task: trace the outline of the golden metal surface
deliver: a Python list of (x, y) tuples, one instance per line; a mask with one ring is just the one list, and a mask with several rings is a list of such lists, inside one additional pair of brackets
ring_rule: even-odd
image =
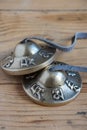
[(82, 82), (80, 76), (78, 72), (68, 71), (61, 71), (51, 72), (50, 69), (51, 67), (56, 65), (59, 64), (64, 64), (59, 62), (58, 62), (54, 62), (42, 71), (40, 71), (30, 75), (25, 75), (23, 78), (22, 82), (24, 90), (31, 99), (35, 102), (39, 104), (50, 106), (61, 105), (63, 105), (71, 101), (79, 94), (82, 87)]
[(8, 58), (3, 59), (1, 65), (2, 69), (6, 72), (11, 75), (20, 75), (29, 74), (33, 72), (35, 72), (41, 69), (42, 69), (53, 62), (56, 52), (56, 49), (49, 46), (45, 44), (37, 44), (34, 42), (26, 39), (24, 42), (20, 42), (16, 47), (13, 53), (14, 54), (6, 57)]

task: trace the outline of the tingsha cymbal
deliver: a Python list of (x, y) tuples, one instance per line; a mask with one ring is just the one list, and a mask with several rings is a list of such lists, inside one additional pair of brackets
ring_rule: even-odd
[(11, 75), (20, 75), (29, 74), (33, 72), (35, 72), (41, 69), (42, 69), (48, 65), (53, 62), (55, 56), (56, 50), (55, 48), (49, 46), (44, 44), (44, 46), (40, 44), (41, 45), (34, 43), (36, 42), (34, 42), (30, 40), (26, 39), (24, 40), (17, 45), (13, 53), (13, 55), (11, 55), (6, 58), (2, 60), (2, 62), (1, 66), (4, 71)]
[(56, 71), (54, 72), (50, 71), (50, 68), (56, 65), (60, 64), (64, 64), (65, 63), (57, 62), (53, 62), (53, 63), (42, 71), (29, 75), (25, 75), (23, 78), (23, 82), (22, 80), (23, 87), (28, 96), (35, 102), (39, 104), (50, 106), (61, 105), (63, 105), (71, 101), (79, 94), (82, 87), (82, 82), (80, 76), (78, 72), (70, 71)]

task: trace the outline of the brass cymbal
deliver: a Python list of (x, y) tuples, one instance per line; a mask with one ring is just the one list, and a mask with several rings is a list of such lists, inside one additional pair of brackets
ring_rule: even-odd
[(54, 72), (50, 71), (50, 68), (56, 65), (60, 64), (64, 64), (65, 63), (57, 62), (58, 61), (54, 62), (43, 70), (36, 73), (35, 73), (28, 75), (23, 76), (22, 84), (24, 89), (24, 90), (31, 99), (35, 102), (39, 104), (50, 106), (61, 105), (63, 105), (73, 100), (80, 92), (82, 87), (82, 83), (81, 78), (78, 72), (70, 71), (58, 71)]
[(56, 52), (56, 49), (52, 47), (45, 44), (40, 44), (40, 45), (30, 40), (26, 39), (27, 40), (24, 40), (17, 45), (12, 55), (6, 57), (6, 58), (2, 60), (1, 66), (4, 71), (11, 75), (23, 75), (32, 73), (42, 69), (53, 62)]

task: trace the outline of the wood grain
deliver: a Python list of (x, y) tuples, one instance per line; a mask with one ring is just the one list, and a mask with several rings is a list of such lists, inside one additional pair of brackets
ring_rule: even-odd
[[(68, 37), (72, 37), (76, 32), (87, 32), (87, 4), (86, 0), (72, 0), (74, 1), (69, 0), (65, 1), (66, 0), (46, 0), (42, 1), (38, 0), (37, 1), (33, 0), (0, 0), (0, 60), (5, 56), (9, 54), (14, 48), (16, 44), (26, 37), (34, 35), (42, 36), (50, 39), (57, 42)], [(79, 96), (72, 102), (64, 106), (58, 107), (44, 107), (36, 104), (32, 102), (23, 90), (21, 83), (21, 77), (9, 76), (0, 69), (0, 130), (49, 130), (47, 129), (54, 130), (83, 130), (87, 130), (87, 73), (81, 73), (83, 83), (83, 87), (81, 92)], [(69, 64), (76, 65), (82, 65), (87, 66), (87, 40), (78, 40), (75, 48), (72, 52), (68, 53), (57, 51), (57, 55), (56, 60), (65, 62)], [(71, 42), (62, 43), (68, 45)]]
[(34, 104), (24, 92), (22, 88), (21, 83), (19, 84), (6, 84), (0, 85), (0, 122), (1, 128), (4, 127), (6, 127), (3, 129), (22, 129), (28, 129), (30, 128), (31, 130), (35, 129), (37, 130), (38, 128), (43, 130), (43, 129), (47, 128), (45, 129), (49, 128), (53, 130), (55, 127), (55, 129), (59, 128), (64, 130), (65, 129), (69, 128), (70, 129), (82, 129), (82, 127), (86, 130), (87, 124), (87, 107), (86, 109), (87, 103), (83, 101), (87, 99), (86, 93), (84, 92), (86, 88), (86, 92), (87, 90), (85, 83), (83, 89), (78, 97), (73, 102), (61, 107), (45, 107)]
[(16, 10), (14, 9), (18, 10), (22, 10), (21, 11), (25, 10), (28, 11), (26, 10), (30, 11), (28, 10), (33, 11), (31, 10), (36, 11), (46, 11), (50, 10), (50, 11), (67, 10), (71, 11), (74, 10), (74, 11), (76, 10), (80, 10), (78, 11), (82, 10), (86, 10), (87, 8), (87, 4), (86, 0), (72, 0), (74, 1), (70, 0), (66, 0), (68, 1), (62, 0), (50, 0), (52, 1), (48, 0), (42, 0), (44, 1), (38, 0), (0, 0), (0, 9), (5, 10), (9, 10), (7, 11), (12, 10)]

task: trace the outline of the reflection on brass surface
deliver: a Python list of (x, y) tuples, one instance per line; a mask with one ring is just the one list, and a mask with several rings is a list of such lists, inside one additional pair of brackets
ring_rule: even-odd
[(37, 44), (34, 42), (26, 39), (25, 41), (21, 42), (16, 46), (14, 51), (13, 54), (2, 60), (2, 62), (1, 66), (4, 71), (11, 75), (22, 75), (27, 74), (38, 71), (38, 70), (42, 69), (48, 65), (53, 62), (55, 55), (56, 51), (57, 50), (49, 46), (44, 44), (44, 46)]
[(50, 71), (50, 68), (58, 64), (64, 64), (59, 62), (55, 61), (57, 62), (54, 62), (42, 71), (40, 71), (36, 73), (29, 75), (25, 75), (23, 78), (23, 82), (22, 80), (23, 87), (25, 91), (33, 101), (39, 104), (50, 106), (61, 105), (65, 104), (71, 101), (72, 100), (79, 94), (82, 87), (82, 83), (81, 78), (78, 72), (68, 71), (58, 71), (54, 72)]

